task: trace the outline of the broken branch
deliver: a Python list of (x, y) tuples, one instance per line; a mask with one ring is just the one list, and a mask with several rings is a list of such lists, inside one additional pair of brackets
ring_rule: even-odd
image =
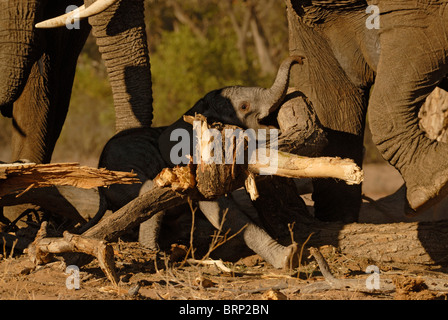
[(56, 164), (3, 164), (0, 168), (0, 198), (9, 194), (16, 193), (20, 195), (33, 188), (38, 188), (54, 186), (73, 186), (79, 188), (88, 189), (116, 184), (126, 184), (141, 183), (135, 174), (127, 172), (118, 172), (81, 166), (76, 163), (58, 163)]
[(46, 238), (46, 232), (47, 222), (43, 222), (37, 234), (35, 239), (28, 248), (28, 254), (32, 262), (33, 262), (37, 265), (48, 263), (52, 259), (52, 255), (70, 252), (83, 253), (96, 257), (100, 267), (107, 277), (114, 285), (118, 285), (118, 277), (115, 271), (113, 248), (104, 241), (101, 240), (89, 239), (65, 231), (62, 238)]
[[(349, 185), (356, 184), (360, 184), (363, 180), (363, 171), (350, 159), (344, 159), (333, 157), (320, 157), (314, 158), (299, 156), (284, 152), (278, 151), (278, 167), (275, 171), (274, 175), (292, 178), (333, 178), (343, 180)], [(259, 174), (261, 170), (270, 167), (268, 166), (257, 162), (254, 164), (249, 164), (248, 168), (251, 172)]]

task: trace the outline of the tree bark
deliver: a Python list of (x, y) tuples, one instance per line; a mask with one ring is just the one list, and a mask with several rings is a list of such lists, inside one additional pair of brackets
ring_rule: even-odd
[(304, 242), (310, 234), (312, 234), (306, 245), (315, 246), (332, 245), (336, 247), (345, 255), (358, 258), (367, 259), (373, 263), (419, 264), (424, 265), (445, 265), (448, 257), (448, 221), (428, 222), (399, 223), (381, 224), (366, 224), (354, 223), (345, 225), (341, 223), (324, 223), (309, 219), (305, 223), (302, 218), (296, 225), (294, 233), (298, 242)]

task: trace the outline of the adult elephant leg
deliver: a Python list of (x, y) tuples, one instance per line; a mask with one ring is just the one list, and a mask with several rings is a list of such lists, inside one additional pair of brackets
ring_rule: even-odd
[(63, 126), (68, 109), (76, 67), (77, 59), (81, 50), (90, 31), (90, 28), (87, 23), (82, 23), (79, 30), (56, 29), (45, 31), (46, 46), (40, 59), (33, 66), (23, 93), (14, 105), (13, 112), (12, 155), (12, 160), (26, 159), (36, 163), (45, 163), (50, 162), (55, 145)]
[[(313, 179), (313, 191), (312, 198), (314, 202), (315, 217), (322, 221), (340, 221), (349, 223), (358, 221), (361, 204), (362, 185), (348, 185), (343, 181), (337, 181), (333, 179)], [(357, 136), (348, 134), (338, 131), (327, 130), (328, 146), (324, 149), (323, 154), (327, 156), (353, 159), (359, 167), (362, 167), (363, 151), (363, 136), (361, 133)]]
[(444, 35), (448, 34), (448, 12), (446, 0), (444, 12), (441, 4), (432, 7), (422, 2), (385, 1), (380, 3), (380, 12), (388, 12), (381, 16), (381, 25), (382, 31), (380, 35), (381, 51), (376, 80), (369, 106), (369, 116), (373, 139), (384, 158), (399, 170), (406, 182), (408, 203), (413, 210), (423, 209), (431, 204), (447, 191), (448, 179), (448, 145), (428, 139), (418, 125), (418, 112), (426, 98), (445, 76), (448, 72), (447, 58), (448, 42)]
[[(151, 127), (153, 115), (152, 108), (152, 89), (150, 65), (144, 19), (144, 0), (120, 0), (105, 11), (88, 19), (92, 27), (92, 31), (97, 40), (98, 46), (106, 65), (113, 94), (116, 113), (116, 131), (121, 131), (138, 127)], [(95, 0), (86, 0), (85, 3), (88, 7)]]
[[(301, 55), (305, 57), (304, 64), (294, 66), (291, 75), (294, 87), (303, 92), (312, 103), (317, 115), (327, 134), (328, 145), (322, 152), (321, 156), (335, 156), (353, 159), (360, 167), (362, 166), (363, 140), (367, 102), (365, 93), (360, 86), (354, 84), (336, 58), (327, 36), (319, 32), (319, 28), (314, 28), (307, 25), (300, 18), (300, 11), (294, 9), (294, 1), (286, 0), (289, 29), (289, 49), (291, 55)], [(313, 181), (314, 190), (313, 195), (315, 215), (319, 220), (352, 222), (357, 221), (361, 202), (361, 185), (349, 186), (342, 182), (338, 182), (331, 179), (317, 179)], [(359, 53), (353, 52), (352, 57)]]
[(222, 227), (221, 231), (223, 234), (230, 230), (229, 236), (236, 233), (241, 230), (243, 239), (248, 247), (276, 268), (288, 268), (292, 259), (294, 259), (295, 248), (294, 244), (287, 247), (280, 244), (270, 237), (268, 233), (252, 222), (252, 220), (242, 212), (232, 198), (224, 196), (215, 201), (199, 201), (199, 207), (204, 214), (214, 227), (218, 229)]

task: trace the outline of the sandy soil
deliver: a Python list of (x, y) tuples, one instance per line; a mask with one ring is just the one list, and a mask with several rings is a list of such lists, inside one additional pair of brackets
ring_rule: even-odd
[[(75, 277), (77, 273), (66, 273), (66, 265), (60, 258), (44, 266), (35, 267), (26, 254), (13, 254), (10, 248), (0, 248), (0, 299), (98, 300), (285, 300), (344, 300), (447, 299), (446, 292), (429, 291), (419, 279), (419, 275), (436, 275), (434, 270), (411, 265), (404, 270), (392, 265), (379, 265), (381, 277), (393, 280), (398, 290), (388, 292), (361, 290), (350, 291), (342, 290), (311, 290), (316, 283), (324, 283), (324, 279), (315, 260), (304, 255), (300, 267), (290, 271), (274, 269), (258, 256), (249, 253), (246, 257), (234, 262), (224, 261), (230, 272), (221, 269), (214, 265), (205, 265), (185, 262), (184, 257), (187, 243), (176, 244), (171, 252), (157, 252), (142, 248), (139, 244), (133, 241), (122, 240), (112, 244), (114, 248), (116, 269), (120, 279), (118, 288), (112, 286), (99, 267), (96, 259), (79, 269), (79, 278)], [(366, 166), (366, 180), (364, 192), (372, 198), (377, 198), (394, 192), (402, 183), (400, 176), (392, 168), (382, 165)], [(342, 279), (360, 279), (364, 281), (371, 275), (365, 273), (368, 262), (347, 257), (339, 253), (336, 247), (326, 246), (320, 248), (335, 276)], [(79, 289), (72, 288), (75, 279), (79, 279)], [(446, 278), (448, 284), (448, 276), (437, 271), (437, 277)]]

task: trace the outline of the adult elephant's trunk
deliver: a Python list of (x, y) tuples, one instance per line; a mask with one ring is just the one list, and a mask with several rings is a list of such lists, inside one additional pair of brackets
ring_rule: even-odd
[[(143, 0), (119, 0), (106, 10), (99, 14), (89, 18), (89, 22), (92, 26), (92, 32), (95, 37), (107, 69), (113, 93), (116, 112), (116, 128), (117, 132), (132, 128), (151, 126), (153, 116), (152, 101), (152, 89), (150, 63), (144, 19), (144, 5)], [(85, 4), (87, 8), (95, 1), (86, 0)]]
[(276, 78), (273, 84), (270, 89), (265, 89), (265, 99), (269, 108), (268, 110), (263, 110), (263, 117), (267, 116), (267, 115), (276, 110), (284, 99), (288, 90), (290, 74), (291, 67), (296, 63), (303, 64), (303, 57), (299, 56), (290, 56), (284, 60), (279, 68)]

